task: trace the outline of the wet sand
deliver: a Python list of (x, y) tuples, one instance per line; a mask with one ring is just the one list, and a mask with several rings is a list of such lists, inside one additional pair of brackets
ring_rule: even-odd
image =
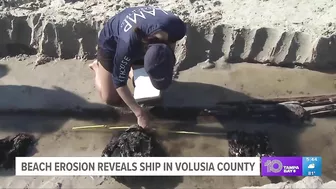
[[(305, 128), (300, 127), (275, 124), (251, 124), (235, 122), (217, 123), (210, 123), (205, 125), (181, 124), (177, 125), (171, 124), (159, 125), (177, 129), (191, 130), (199, 128), (207, 128), (213, 132), (223, 132), (233, 129), (243, 129), (249, 131), (256, 129), (265, 130), (270, 133), (271, 143), (277, 154), (292, 154), (312, 156), (322, 156), (323, 160), (323, 179), (327, 181), (336, 179), (336, 171), (334, 165), (336, 165), (336, 126), (334, 120), (326, 119), (315, 119), (316, 126)], [(92, 122), (73, 120), (75, 119), (44, 117), (34, 117), (33, 119), (40, 121), (39, 125), (42, 127), (50, 127), (55, 123), (64, 122), (63, 126), (56, 132), (48, 133), (35, 131), (35, 134), (40, 138), (35, 156), (100, 156), (103, 149), (113, 134), (117, 134), (117, 131), (106, 132), (102, 131), (71, 131), (72, 126), (90, 125)], [(172, 134), (162, 134), (158, 136), (171, 156), (185, 156), (189, 157), (196, 156), (228, 156), (228, 145), (225, 137), (200, 136), (196, 136)], [(100, 178), (93, 179), (89, 177), (16, 177), (10, 176), (10, 172), (2, 173), (4, 177), (0, 177), (0, 182), (3, 188), (56, 188), (57, 183), (62, 183), (62, 187), (67, 188), (85, 188), (89, 187), (104, 188), (126, 188), (126, 186), (121, 185), (110, 179), (97, 186), (104, 179)], [(185, 177), (181, 180), (177, 179), (165, 179), (151, 183), (140, 183), (154, 189), (156, 184), (161, 183), (162, 188), (168, 188), (172, 185), (177, 188), (229, 188), (231, 187), (236, 188), (253, 185), (261, 185), (273, 182), (285, 181), (286, 180), (295, 181), (301, 178), (278, 178), (271, 180), (266, 177)], [(33, 118), (21, 117), (1, 116), (0, 126), (13, 125), (25, 125), (28, 119)], [(1, 137), (21, 131), (23, 130), (19, 128), (13, 129), (12, 132), (1, 132)]]
[[(235, 100), (255, 98), (266, 98), (311, 95), (327, 94), (336, 93), (334, 81), (336, 75), (297, 69), (285, 69), (246, 64), (237, 64), (225, 69), (209, 70), (201, 70), (198, 66), (181, 73), (178, 80), (165, 95), (165, 103), (172, 105), (196, 105), (203, 106), (226, 100)], [(77, 132), (71, 131), (71, 127), (95, 124), (112, 123), (113, 120), (98, 118), (77, 119), (64, 117), (12, 116), (0, 116), (0, 138), (21, 131), (35, 133), (40, 138), (35, 156), (100, 156), (103, 149), (114, 132), (87, 132), (81, 131)], [(312, 156), (319, 155), (323, 157), (323, 177), (324, 181), (336, 179), (336, 119), (330, 119), (314, 118), (315, 126), (307, 127), (292, 126), (273, 123), (267, 124), (258, 124), (238, 122), (217, 122), (205, 124), (184, 123), (172, 124), (159, 124), (155, 126), (165, 126), (177, 129), (185, 129), (192, 130), (198, 128), (204, 128), (211, 131), (222, 132), (233, 129), (243, 129), (247, 130), (262, 129), (269, 131), (272, 145), (278, 154), (291, 154)], [(67, 75), (62, 69), (68, 69), (54, 64), (41, 66), (36, 75), (39, 79), (28, 77), (30, 73), (25, 76), (24, 69), (19, 70), (16, 62), (12, 62), (10, 74), (0, 79), (2, 87), (9, 85), (28, 85), (33, 82), (37, 86), (42, 86), (37, 82), (43, 82), (43, 87), (48, 88), (52, 84), (69, 90), (74, 89), (73, 93), (84, 95), (83, 99), (88, 99), (80, 89), (84, 88), (94, 98), (91, 80), (73, 81), (71, 75)], [(116, 183), (113, 179), (109, 179), (101, 184), (102, 178), (79, 177), (15, 177), (9, 172), (2, 172), (0, 179), (0, 187), (5, 188), (59, 188), (61, 182), (61, 188), (126, 188), (128, 187)], [(161, 134), (160, 137), (164, 145), (172, 156), (228, 156), (227, 139), (219, 137), (178, 135)], [(177, 179), (154, 180), (150, 183), (141, 183), (149, 188), (237, 188), (245, 186), (266, 184), (271, 182), (270, 178), (262, 177), (185, 177), (181, 180)], [(44, 102), (43, 106), (48, 106), (48, 95), (42, 99), (32, 99), (36, 102)], [(83, 72), (81, 78), (90, 78), (90, 73)], [(66, 63), (79, 64), (84, 64), (77, 61), (65, 61)], [(70, 72), (76, 72), (78, 68), (72, 67)], [(54, 83), (48, 83), (49, 76)], [(85, 82), (91, 82), (91, 85), (84, 85)], [(119, 123), (126, 126), (132, 123)], [(29, 95), (25, 93), (25, 97), (29, 100)], [(56, 78), (60, 74), (66, 76)], [(279, 183), (279, 179), (272, 181)], [(141, 188), (135, 186), (129, 188)]]

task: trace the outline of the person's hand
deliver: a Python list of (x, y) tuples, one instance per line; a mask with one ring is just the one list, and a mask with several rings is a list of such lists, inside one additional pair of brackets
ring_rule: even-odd
[(137, 120), (138, 125), (143, 128), (148, 128), (149, 126), (149, 118), (147, 112), (141, 108), (139, 112), (136, 114)]

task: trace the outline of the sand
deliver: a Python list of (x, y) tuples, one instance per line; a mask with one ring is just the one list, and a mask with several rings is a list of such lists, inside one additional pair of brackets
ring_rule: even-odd
[(182, 70), (191, 63), (196, 63), (208, 61), (221, 65), (225, 62), (246, 62), (269, 63), (278, 65), (289, 64), (302, 64), (317, 69), (321, 69), (335, 65), (335, 53), (336, 45), (334, 41), (335, 35), (335, 3), (331, 0), (322, 0), (317, 2), (299, 1), (283, 1), (279, 0), (265, 1), (237, 1), (233, 0), (203, 1), (176, 1), (171, 0), (143, 1), (95, 1), (91, 0), (83, 1), (68, 1), (59, 0), (55, 1), (22, 1), (18, 2), (14, 1), (4, 4), (0, 13), (0, 32), (3, 37), (0, 42), (0, 56), (15, 55), (22, 53), (34, 54), (38, 53), (57, 58), (94, 58), (98, 33), (106, 20), (127, 6), (146, 5), (158, 6), (174, 12), (189, 24), (187, 37), (179, 43), (176, 53), (179, 58), (179, 63), (176, 70)]
[[(336, 8), (334, 0), (305, 1), (295, 0), (290, 1), (276, 0), (220, 0), (216, 1), (198, 0), (157, 0), (135, 1), (56, 0), (37, 1), (29, 0), (0, 1), (0, 91), (0, 111), (36, 109), (60, 109), (105, 108), (94, 88), (93, 73), (86, 67), (95, 57), (98, 35), (105, 21), (125, 7), (145, 4), (159, 6), (177, 14), (189, 25), (186, 37), (178, 43), (175, 53), (178, 60), (175, 68), (178, 78), (164, 96), (164, 104), (174, 106), (210, 106), (220, 101), (241, 100), (253, 98), (266, 98), (329, 94), (336, 93), (335, 76), (334, 71), (336, 56), (335, 30)], [(335, 119), (315, 119), (316, 127), (297, 128), (279, 124), (265, 125), (230, 122), (223, 123), (215, 122), (204, 125), (192, 123), (167, 124), (166, 127), (194, 127), (219, 132), (224, 129), (240, 128), (244, 129), (259, 128), (269, 130), (272, 134), (272, 139), (277, 151), (307, 155), (321, 155), (323, 159), (323, 176), (319, 178), (307, 178), (303, 180), (283, 178), (270, 180), (263, 177), (185, 177), (181, 180), (177, 179), (154, 180), (150, 183), (142, 183), (127, 187), (117, 183), (112, 179), (101, 183), (102, 178), (78, 177), (16, 177), (10, 172), (1, 172), (0, 188), (137, 188), (141, 185), (153, 188), (236, 188), (247, 186), (263, 186), (263, 188), (335, 188), (336, 172)], [(75, 133), (69, 130), (74, 126), (108, 123), (115, 122), (110, 118), (82, 118), (0, 115), (0, 137), (23, 131), (33, 133), (41, 138), (34, 156), (99, 156), (112, 133)], [(227, 156), (227, 142), (224, 138), (204, 137), (170, 136), (161, 136), (164, 144), (173, 156)], [(264, 65), (291, 66), (297, 69), (287, 69)], [(270, 186), (270, 182), (277, 183)], [(289, 181), (294, 184), (280, 181)]]
[[(24, 1), (10, 1), (14, 6), (4, 7), (3, 11), (19, 16), (34, 13), (43, 13), (49, 15), (53, 15), (56, 20), (76, 18), (77, 19), (81, 17), (86, 13), (85, 17), (93, 16), (97, 21), (102, 19), (107, 16), (112, 16), (117, 12), (128, 6), (149, 5), (159, 6), (172, 11), (179, 15), (185, 20), (189, 20), (200, 25), (208, 26), (218, 22), (224, 23), (236, 27), (260, 28), (264, 27), (271, 28), (277, 28), (284, 31), (293, 32), (304, 32), (315, 37), (323, 36), (328, 37), (335, 33), (335, 25), (334, 21), (336, 8), (333, 0), (322, 0), (317, 2), (295, 1), (267, 0), (263, 1), (259, 0), (247, 1), (225, 0), (208, 1), (204, 0), (162, 1), (164, 0), (138, 1), (133, 0), (125, 1), (120, 0), (115, 2), (102, 0), (98, 1), (88, 0), (70, 0), (42, 1), (26, 0)], [(34, 10), (26, 10), (22, 8), (29, 8)]]
[[(227, 101), (254, 98), (263, 98), (329, 94), (336, 92), (336, 88), (334, 83), (335, 75), (301, 69), (291, 69), (279, 68), (247, 63), (241, 63), (222, 69), (205, 70), (197, 67), (181, 72), (179, 77), (164, 97), (165, 104), (174, 106), (181, 105), (207, 106), (223, 100)], [(101, 103), (98, 95), (93, 86), (93, 73), (87, 67), (90, 61), (85, 62), (76, 60), (59, 61), (39, 66), (35, 69), (28, 63), (34, 61), (37, 57), (31, 57), (19, 62), (14, 58), (0, 62), (0, 93), (7, 97), (0, 101), (2, 111), (9, 108), (24, 109), (30, 108), (35, 109), (43, 108), (52, 109), (62, 108), (105, 107)], [(63, 117), (19, 116), (4, 116), (0, 117), (0, 138), (21, 131), (33, 133), (40, 137), (35, 156), (99, 156), (113, 133), (99, 132), (71, 132), (71, 127), (84, 125), (114, 123), (113, 119), (99, 118), (73, 118)], [(271, 133), (272, 144), (276, 151), (286, 153), (294, 152), (300, 155), (321, 155), (323, 159), (323, 176), (319, 178), (309, 178), (292, 186), (297, 188), (312, 187), (310, 183), (314, 183), (317, 189), (325, 182), (336, 180), (335, 157), (335, 121), (331, 119), (313, 119), (317, 126), (311, 127), (294, 127), (278, 124), (251, 124), (236, 122), (215, 122), (206, 124), (184, 123), (160, 124), (167, 127), (185, 129), (193, 127), (211, 132), (219, 132), (229, 129), (239, 129), (250, 130), (254, 128), (265, 129)], [(238, 188), (246, 186), (259, 186), (273, 182), (278, 184), (272, 188), (280, 188), (285, 185), (290, 186), (287, 182), (281, 183), (281, 181), (297, 182), (300, 178), (292, 180), (285, 178), (270, 180), (264, 177), (185, 177), (181, 180), (177, 179), (167, 179), (154, 181), (150, 183), (135, 183), (135, 185), (145, 185), (149, 188), (155, 188), (159, 186), (163, 188)], [(102, 178), (78, 177), (15, 177), (8, 173), (1, 173), (5, 176), (0, 177), (0, 187), (5, 188), (60, 188), (93, 188), (138, 188), (121, 185), (110, 179), (102, 183)], [(227, 156), (227, 139), (201, 136), (197, 137), (173, 135), (161, 135), (162, 142), (172, 156)], [(248, 73), (253, 73), (253, 77)], [(4, 71), (5, 66), (8, 70)], [(122, 125), (127, 123), (118, 123)], [(57, 87), (56, 91), (53, 86)]]

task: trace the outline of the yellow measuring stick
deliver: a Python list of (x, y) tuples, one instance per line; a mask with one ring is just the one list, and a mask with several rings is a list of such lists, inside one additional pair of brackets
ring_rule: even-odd
[[(226, 135), (226, 133), (219, 133), (221, 132), (215, 133), (203, 133), (199, 132), (183, 131), (174, 131), (168, 130), (161, 128), (159, 129), (153, 129), (159, 131), (171, 133), (177, 134), (181, 134), (198, 135), (204, 135), (221, 136)], [(129, 128), (128, 126), (124, 126), (110, 127), (107, 125), (94, 125), (90, 126), (85, 126), (73, 127), (72, 130), (81, 130), (92, 129), (96, 129), (103, 128), (111, 130), (123, 129), (127, 129)]]
[(94, 125), (90, 126), (83, 126), (73, 127), (72, 130), (78, 130), (89, 129), (104, 128), (108, 128), (108, 126), (106, 125)]

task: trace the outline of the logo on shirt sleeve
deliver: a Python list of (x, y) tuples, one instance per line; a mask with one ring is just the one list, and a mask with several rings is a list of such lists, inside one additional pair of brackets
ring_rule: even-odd
[(123, 57), (125, 58), (123, 58), (119, 67), (119, 74), (118, 78), (120, 82), (123, 82), (128, 79), (128, 73), (129, 75), (127, 68), (128, 67), (131, 60), (132, 59), (126, 56)]

